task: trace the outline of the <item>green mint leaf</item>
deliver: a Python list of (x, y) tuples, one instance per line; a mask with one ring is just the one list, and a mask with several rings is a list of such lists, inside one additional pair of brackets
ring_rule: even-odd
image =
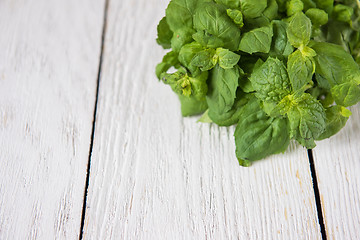
[(178, 57), (179, 62), (189, 70), (192, 75), (192, 76), (196, 76), (200, 74), (200, 70), (199, 67), (190, 64), (192, 60), (196, 54), (204, 49), (202, 45), (196, 42), (192, 42), (183, 46), (180, 51)]
[(181, 95), (179, 95), (179, 100), (180, 98), (182, 116), (187, 117), (185, 116), (190, 116), (202, 114), (208, 107), (206, 101), (207, 100), (199, 100), (194, 97), (188, 97)]
[(179, 29), (187, 27), (188, 28), (192, 28), (193, 26), (193, 18), (194, 10), (196, 9), (197, 1), (195, 0), (171, 0), (166, 10), (166, 16), (167, 22), (171, 30), (174, 32)]
[(271, 46), (272, 38), (273, 34), (273, 30), (271, 25), (263, 27), (254, 29), (244, 34), (241, 39), (239, 47), (239, 50), (250, 54), (258, 52), (265, 53), (269, 53)]
[(270, 0), (268, 1), (268, 5), (267, 7), (264, 11), (262, 15), (270, 20), (270, 21), (278, 18), (278, 5), (276, 0)]
[(325, 11), (329, 14), (332, 12), (334, 4), (334, 0), (314, 0), (315, 4), (316, 2), (316, 7)]
[(203, 46), (209, 48), (215, 48), (222, 47), (225, 45), (224, 41), (220, 38), (211, 34), (204, 30), (200, 31), (198, 31), (192, 36), (195, 41), (199, 43)]
[(227, 9), (227, 14), (239, 28), (242, 28), (244, 24), (243, 21), (243, 15), (241, 11), (237, 9)]
[(165, 49), (169, 49), (171, 46), (171, 39), (173, 35), (173, 33), (170, 29), (168, 23), (167, 25), (166, 17), (163, 17), (160, 21), (157, 27), (157, 40), (156, 38), (157, 43), (163, 47)]
[(291, 16), (299, 12), (303, 12), (302, 11), (304, 8), (304, 3), (300, 0), (291, 0), (286, 3), (287, 11), (287, 15), (290, 16)]
[(207, 99), (207, 102), (209, 106), (210, 111), (213, 110), (220, 114), (229, 111), (232, 107), (234, 103), (236, 95), (236, 91), (238, 86), (238, 80), (240, 76), (240, 69), (236, 66), (231, 69), (224, 69), (217, 65), (211, 72), (209, 80), (209, 91)]
[(288, 39), (286, 31), (287, 31), (288, 24), (286, 22), (278, 20), (275, 20), (271, 23), (273, 27), (273, 33), (274, 33), (272, 41), (271, 49), (269, 54), (273, 57), (282, 57), (282, 56), (286, 57), (290, 55), (294, 50), (293, 46), (291, 44)]
[(312, 57), (303, 56), (299, 49), (294, 52), (288, 57), (287, 68), (287, 69), (292, 87), (294, 91), (301, 89), (307, 84), (311, 82), (313, 73), (314, 73), (315, 69), (315, 63)]
[(250, 79), (252, 85), (256, 92), (255, 96), (264, 101), (274, 102), (277, 103), (287, 95), (291, 93), (291, 87), (286, 68), (283, 62), (275, 58), (269, 57), (264, 64), (263, 64), (258, 68), (251, 74)]
[(170, 68), (174, 66), (176, 68), (180, 67), (180, 64), (178, 60), (178, 54), (172, 51), (170, 51), (164, 56), (162, 62), (157, 65), (156, 68), (156, 75), (160, 81), (161, 79), (161, 75), (167, 72)]
[(319, 27), (326, 24), (328, 21), (328, 15), (324, 10), (316, 8), (311, 8), (307, 10), (305, 14), (311, 21), (313, 26), (318, 27)]
[(300, 98), (292, 100), (288, 110), (287, 114), (290, 124), (291, 133), (291, 137), (297, 140), (301, 144), (310, 150), (316, 146), (314, 140), (317, 139), (325, 130), (326, 125), (325, 121), (326, 117), (324, 107), (311, 95), (305, 92)]
[(350, 81), (337, 85), (333, 86), (331, 89), (331, 93), (336, 103), (338, 104), (346, 107), (354, 105), (360, 101), (360, 85), (352, 81)]
[(205, 49), (195, 54), (194, 58), (191, 61), (191, 65), (193, 65), (198, 67), (202, 70), (200, 71), (207, 71), (213, 68), (217, 63), (217, 58), (215, 57), (216, 51), (215, 49)]
[(241, 117), (239, 121), (234, 134), (236, 147), (236, 155), (239, 161), (245, 161), (245, 163), (250, 163), (246, 161), (253, 161), (261, 159), (273, 154), (285, 151), (289, 144), (289, 126), (287, 118), (271, 118), (261, 109), (259, 101), (255, 98), (252, 98), (241, 110)]
[(216, 51), (216, 58), (218, 58), (219, 66), (225, 69), (230, 69), (234, 67), (238, 62), (241, 56), (233, 52), (223, 48), (217, 48)]
[(214, 3), (205, 3), (203, 4), (199, 4), (195, 11), (194, 18), (194, 28), (198, 31), (206, 31), (206, 33), (216, 37), (222, 40), (223, 46), (218, 47), (223, 47), (233, 51), (237, 50), (239, 43), (241, 33), (239, 28), (232, 21), (227, 15), (226, 8), (222, 5)]
[(245, 18), (255, 18), (261, 16), (262, 12), (266, 9), (267, 5), (267, 0), (240, 0), (241, 8), (243, 14)]
[(184, 68), (180, 68), (177, 72), (170, 74), (163, 74), (162, 79), (164, 83), (170, 85), (170, 86), (174, 92), (180, 95), (183, 95), (187, 97), (193, 97), (199, 100), (204, 100), (207, 93), (208, 88), (206, 82), (208, 76), (208, 72), (203, 72), (199, 75), (195, 77), (190, 77)]
[(287, 29), (287, 36), (290, 42), (294, 47), (298, 48), (303, 45), (304, 46), (308, 45), (311, 36), (312, 30), (311, 20), (303, 13), (301, 12), (297, 12), (292, 18)]
[(304, 5), (304, 11), (306, 11), (311, 8), (316, 8), (316, 3), (312, 0), (302, 0), (302, 1)]
[(212, 121), (220, 126), (229, 126), (233, 125), (237, 123), (241, 117), (241, 109), (249, 100), (248, 95), (238, 90), (234, 105), (233, 106), (229, 111), (225, 112), (220, 112), (220, 114), (217, 110), (219, 109), (210, 108), (208, 112), (208, 115)]
[(240, 1), (238, 0), (215, 0), (216, 3), (225, 5), (226, 6), (230, 8), (235, 9), (240, 7)]
[(338, 4), (334, 7), (332, 15), (335, 19), (342, 22), (346, 22), (347, 23), (351, 21), (352, 16), (354, 13), (354, 9), (351, 7), (342, 4)]
[(321, 135), (316, 138), (316, 140), (322, 140), (330, 137), (334, 135), (342, 129), (345, 125), (348, 119), (351, 114), (351, 111), (341, 106), (334, 105), (326, 109), (326, 125), (325, 130)]
[(182, 47), (183, 46), (188, 43), (191, 43), (193, 40), (192, 36), (195, 32), (192, 28), (186, 28), (188, 27), (183, 28), (180, 28), (175, 31), (171, 40), (171, 46), (174, 52), (179, 52)]
[(315, 43), (311, 46), (316, 52), (317, 55), (314, 58), (316, 65), (316, 73), (320, 75), (328, 81), (330, 86), (333, 87), (336, 85), (346, 84), (338, 88), (344, 88), (343, 90), (337, 89), (336, 92), (345, 92), (344, 90), (347, 88), (352, 91), (350, 92), (357, 91), (349, 85), (360, 85), (360, 71), (359, 66), (354, 60), (350, 54), (346, 52), (343, 48), (337, 45), (329, 43), (322, 42), (320, 43)]
[(212, 119), (210, 118), (208, 113), (209, 111), (209, 109), (207, 109), (201, 116), (198, 120), (197, 122), (206, 123), (213, 123)]

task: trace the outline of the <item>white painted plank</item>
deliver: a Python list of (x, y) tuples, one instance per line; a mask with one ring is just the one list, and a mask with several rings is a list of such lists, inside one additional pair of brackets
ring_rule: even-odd
[(360, 104), (351, 108), (353, 114), (348, 121), (346, 126), (336, 135), (331, 138), (317, 143), (317, 147), (314, 150), (314, 159), (324, 219), (328, 239), (360, 239), (360, 150), (359, 146), (360, 138), (360, 112), (359, 110)]
[(169, 87), (157, 81), (154, 72), (156, 63), (160, 61), (164, 52), (155, 43), (156, 25), (164, 13), (167, 1), (155, 0), (138, 0), (134, 1), (110, 1), (106, 34), (103, 67), (101, 81), (92, 161), (84, 233), (85, 239), (285, 239), (321, 239), (307, 155), (304, 149), (292, 145), (291, 150), (283, 155), (278, 155), (257, 163), (249, 168), (239, 167), (235, 156), (233, 134), (234, 128), (219, 128), (214, 125), (196, 123), (196, 118), (181, 118), (178, 100)]
[(34, 1), (2, 0), (0, 4), (0, 157), (0, 239), (76, 239), (79, 233), (85, 181), (96, 91), (97, 72), (100, 55), (104, 0), (79, 1), (65, 0), (38, 0)]

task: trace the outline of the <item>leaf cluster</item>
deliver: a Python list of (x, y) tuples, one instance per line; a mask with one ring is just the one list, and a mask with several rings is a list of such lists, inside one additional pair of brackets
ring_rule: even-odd
[(156, 67), (156, 74), (159, 79), (170, 86), (179, 97), (183, 116), (203, 114), (199, 121), (215, 123), (220, 126), (236, 125), (235, 133), (236, 155), (241, 165), (248, 166), (254, 161), (286, 150), (291, 140), (295, 140), (310, 150), (316, 146), (315, 141), (333, 136), (344, 126), (351, 113), (345, 108), (360, 102), (360, 3), (356, 0), (171, 0), (166, 10), (166, 16), (159, 22), (157, 43), (165, 49), (171, 49)]

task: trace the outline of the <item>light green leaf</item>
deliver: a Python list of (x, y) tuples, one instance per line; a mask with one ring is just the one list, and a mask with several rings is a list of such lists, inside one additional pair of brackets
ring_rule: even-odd
[(206, 123), (211, 123), (213, 122), (209, 116), (208, 114), (209, 110), (208, 108), (201, 116), (198, 120), (197, 122)]
[(331, 89), (331, 93), (335, 101), (338, 105), (341, 105), (346, 107), (354, 105), (360, 101), (360, 86), (354, 82), (353, 81), (349, 81), (349, 82), (342, 83), (338, 85), (333, 86)]
[(271, 118), (261, 109), (259, 101), (254, 97), (250, 102), (245, 105), (241, 110), (241, 117), (239, 121), (234, 134), (236, 147), (236, 155), (240, 162), (247, 165), (252, 161), (258, 160), (266, 157), (272, 154), (283, 152), (286, 150), (289, 144), (289, 131), (288, 120), (285, 118)]
[(301, 89), (307, 84), (311, 82), (313, 73), (314, 73), (315, 69), (315, 65), (314, 60), (310, 57), (303, 56), (299, 49), (294, 52), (288, 57), (287, 68), (287, 69), (292, 87), (294, 91)]
[(240, 69), (236, 66), (231, 69), (224, 69), (217, 65), (212, 71), (209, 80), (209, 91), (207, 99), (207, 102), (209, 106), (210, 111), (215, 111), (220, 114), (229, 111), (232, 107), (234, 103), (236, 95), (236, 91), (238, 86), (238, 81), (240, 74)]
[(298, 48), (303, 45), (305, 46), (309, 43), (312, 31), (312, 28), (311, 21), (304, 13), (300, 12), (297, 12), (292, 18), (287, 29), (287, 36), (290, 42), (294, 47)]
[(305, 14), (311, 21), (314, 27), (319, 27), (326, 24), (328, 21), (328, 14), (323, 10), (316, 8), (311, 8), (307, 10)]
[(286, 3), (287, 11), (287, 15), (290, 16), (294, 15), (296, 13), (301, 12), (304, 8), (304, 3), (300, 0), (291, 0)]
[(277, 59), (269, 57), (265, 63), (258, 68), (251, 74), (250, 79), (252, 85), (256, 92), (256, 96), (260, 99), (264, 101), (268, 101), (278, 103), (283, 98), (291, 92), (291, 87), (286, 68), (283, 62)]
[(184, 68), (180, 68), (177, 72), (170, 74), (163, 74), (162, 79), (164, 83), (170, 85), (170, 86), (174, 92), (180, 95), (183, 95), (187, 97), (193, 97), (199, 100), (203, 100), (207, 93), (208, 88), (206, 82), (208, 76), (208, 72), (203, 72), (196, 77), (190, 77)]
[(244, 34), (240, 41), (239, 50), (252, 54), (258, 52), (267, 53), (270, 51), (273, 33), (273, 30), (271, 25), (263, 27), (254, 29)]
[(230, 69), (234, 67), (238, 62), (240, 58), (240, 55), (236, 54), (233, 52), (223, 48), (217, 48), (216, 51), (216, 58), (217, 56), (220, 67), (226, 69)]
[(207, 71), (213, 68), (217, 63), (217, 59), (216, 57), (214, 58), (216, 51), (215, 49), (205, 49), (195, 54), (194, 58), (191, 61), (191, 65), (193, 65), (198, 67), (202, 70), (200, 71)]
[(313, 139), (317, 139), (325, 130), (326, 125), (325, 121), (326, 117), (324, 108), (311, 94), (305, 93), (300, 98), (292, 100), (288, 110), (287, 115), (289, 119), (291, 132), (291, 138), (295, 139), (304, 146), (309, 149), (314, 148), (316, 145)]
[(237, 9), (227, 9), (227, 14), (239, 28), (242, 28), (244, 24), (243, 21), (243, 15), (241, 11)]

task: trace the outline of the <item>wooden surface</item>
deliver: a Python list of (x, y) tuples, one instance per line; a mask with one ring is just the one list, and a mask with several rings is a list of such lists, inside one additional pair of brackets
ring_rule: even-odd
[[(317, 208), (322, 208), (327, 239), (360, 239), (360, 154), (357, 146), (360, 139), (359, 106), (352, 107), (353, 115), (345, 129), (334, 138), (320, 142), (313, 153), (321, 203), (317, 205), (307, 151), (294, 143), (285, 154), (276, 155), (255, 163), (251, 168), (243, 168), (238, 165), (234, 151), (233, 128), (220, 128), (215, 125), (198, 123), (196, 117), (182, 119), (178, 100), (169, 87), (157, 81), (153, 71), (165, 52), (155, 43), (157, 22), (163, 17), (168, 0), (108, 1), (107, 20), (104, 25), (105, 0), (79, 1), (36, 0), (30, 3), (18, 0), (0, 0), (0, 125), (0, 239), (78, 239), (82, 223), (83, 239), (322, 239)], [(106, 26), (97, 106), (95, 102), (103, 26)], [(97, 108), (92, 150), (91, 145), (94, 108)], [(85, 185), (90, 150), (89, 186)], [(81, 217), (85, 200), (85, 219)]]
[(314, 151), (314, 158), (317, 172), (321, 201), (325, 223), (326, 231), (330, 239), (360, 239), (360, 149), (359, 145), (360, 141), (360, 104), (351, 108), (353, 114), (350, 118), (345, 127), (341, 133), (329, 139), (319, 142), (317, 147)]
[(101, 39), (104, 1), (80, 1), (64, 0), (60, 1), (50, 0), (23, 1), (17, 0), (1, 0), (0, 5), (0, 159), (0, 239), (75, 239), (79, 236), (87, 164), (91, 134)]

